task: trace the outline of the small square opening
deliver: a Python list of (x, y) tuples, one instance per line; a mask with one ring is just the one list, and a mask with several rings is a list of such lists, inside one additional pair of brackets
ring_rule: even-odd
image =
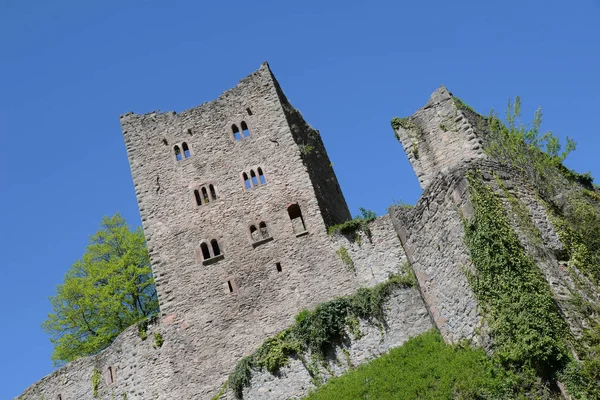
[(276, 264), (276, 268), (277, 272), (282, 272), (282, 267), (280, 262), (277, 262)]

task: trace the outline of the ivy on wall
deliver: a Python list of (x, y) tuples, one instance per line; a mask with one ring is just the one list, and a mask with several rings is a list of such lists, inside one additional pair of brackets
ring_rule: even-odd
[[(413, 274), (407, 271), (404, 275), (391, 276), (388, 281), (370, 288), (361, 288), (353, 296), (339, 297), (321, 304), (314, 310), (303, 310), (297, 315), (293, 326), (266, 340), (252, 355), (245, 357), (238, 362), (233, 373), (229, 377), (227, 384), (237, 398), (242, 398), (243, 387), (249, 387), (253, 370), (266, 370), (275, 375), (281, 367), (289, 365), (290, 357), (295, 356), (300, 359), (311, 376), (314, 384), (318, 385), (321, 381), (318, 363), (324, 363), (325, 353), (331, 347), (350, 339), (348, 332), (357, 337), (356, 322), (357, 318), (368, 321), (379, 326), (385, 325), (385, 317), (383, 307), (385, 301), (395, 287), (413, 287), (416, 283), (416, 279)], [(310, 353), (310, 361), (305, 358), (305, 353)]]
[(472, 172), (468, 175), (470, 199), (474, 210), (472, 219), (464, 219), (465, 239), (476, 271), (467, 275), (470, 284), (488, 322), (494, 345), (495, 356), (507, 367), (518, 369), (530, 369), (536, 372), (538, 376), (549, 379), (569, 361), (566, 339), (569, 335), (569, 331), (554, 301), (549, 287), (541, 272), (522, 246), (508, 219), (501, 200), (483, 180), (479, 172)]

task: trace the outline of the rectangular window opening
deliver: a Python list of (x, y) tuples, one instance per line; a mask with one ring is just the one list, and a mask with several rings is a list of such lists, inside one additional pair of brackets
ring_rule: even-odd
[(282, 267), (280, 262), (277, 262), (276, 265), (277, 272), (282, 272)]
[(246, 110), (248, 115), (251, 115), (249, 116), (253, 115), (253, 114), (250, 108), (247, 108)]
[(231, 281), (227, 281), (230, 294), (231, 293), (235, 292), (234, 291)]

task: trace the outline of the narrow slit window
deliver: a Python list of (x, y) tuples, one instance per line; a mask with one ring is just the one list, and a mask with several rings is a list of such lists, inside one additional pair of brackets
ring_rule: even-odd
[(257, 170), (259, 178), (260, 183), (264, 185), (265, 183), (266, 185), (266, 180), (262, 170), (263, 169), (259, 168)]
[(253, 186), (258, 186), (258, 180), (254, 171), (255, 170), (251, 170), (250, 173), (251, 178)]
[(260, 240), (259, 232), (258, 231), (255, 225), (251, 225), (250, 228), (250, 233), (252, 241), (255, 242), (259, 240)]
[(63, 399), (61, 394), (58, 394), (57, 398), (55, 399), (59, 400), (62, 400)]
[(212, 200), (216, 200), (217, 198), (216, 192), (214, 187), (211, 183), (209, 186), (209, 189), (211, 197)]
[(233, 124), (232, 126), (232, 130), (234, 138), (237, 141), (241, 140), (242, 136), (241, 136), (239, 128), (238, 129), (237, 125)]
[(202, 204), (202, 203), (199, 191), (198, 190), (194, 190), (195, 201), (196, 201), (197, 206), (201, 206)]
[(245, 173), (243, 173), (243, 178), (245, 186), (245, 187), (248, 191), (252, 187), (249, 179), (247, 174)]
[(178, 161), (182, 160), (182, 155), (179, 146), (174, 146), (174, 150), (176, 158), (177, 162)]
[(185, 158), (189, 158), (191, 154), (188, 146), (187, 143), (183, 142), (182, 145), (183, 153)]
[(231, 281), (229, 280), (227, 281), (229, 292), (232, 293), (234, 292), (234, 289)]
[(201, 190), (202, 194), (202, 198), (205, 204), (210, 202), (209, 201), (208, 193), (206, 187), (202, 187)]
[(293, 204), (288, 207), (288, 211), (289, 217), (292, 223), (293, 229), (295, 234), (299, 234), (306, 231), (305, 225), (302, 214), (300, 208), (298, 204)]
[(282, 272), (282, 267), (280, 262), (277, 262), (276, 264), (276, 268), (277, 272)]
[(114, 383), (114, 378), (113, 369), (112, 367), (108, 367), (106, 372), (106, 376), (107, 384), (110, 385)]
[(253, 114), (250, 108), (247, 108), (246, 110), (248, 115), (251, 115), (249, 116), (253, 115)]
[(260, 222), (259, 226), (262, 238), (263, 239), (265, 239), (269, 237), (269, 235), (266, 223), (264, 222)]
[(248, 137), (250, 136), (250, 132), (248, 127), (244, 120), (241, 123), (241, 127), (243, 135), (243, 137)]
[(202, 243), (200, 247), (201, 247), (203, 258), (205, 260), (209, 260), (207, 259), (211, 258), (209, 249), (207, 244), (206, 243)]
[(220, 248), (218, 243), (216, 239), (213, 239), (211, 242), (211, 244), (213, 251), (214, 256), (217, 256), (221, 254)]

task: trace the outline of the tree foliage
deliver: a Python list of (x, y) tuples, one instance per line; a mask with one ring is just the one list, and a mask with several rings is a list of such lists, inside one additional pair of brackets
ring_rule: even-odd
[(131, 231), (122, 217), (117, 213), (113, 217), (103, 217), (100, 230), (93, 235), (83, 257), (74, 263), (65, 275), (64, 282), (56, 287), (56, 296), (50, 297), (53, 311), (42, 325), (51, 338), (54, 348), (52, 358), (55, 364), (59, 365), (81, 357), (94, 354), (108, 346), (120, 332), (129, 326), (158, 312), (158, 301), (143, 233), (140, 228)]

